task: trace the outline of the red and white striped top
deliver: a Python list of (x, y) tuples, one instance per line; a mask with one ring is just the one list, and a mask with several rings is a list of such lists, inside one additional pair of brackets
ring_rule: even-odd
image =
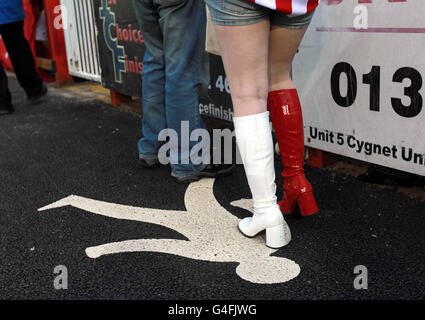
[(314, 10), (319, 4), (320, 0), (247, 0), (253, 2), (257, 4), (274, 10), (283, 12), (287, 14), (294, 15), (300, 15), (308, 13)]

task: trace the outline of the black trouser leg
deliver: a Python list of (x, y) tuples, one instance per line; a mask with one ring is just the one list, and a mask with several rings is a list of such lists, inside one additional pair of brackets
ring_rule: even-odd
[(1, 25), (0, 26), (0, 33), (10, 58), (19, 83), (25, 91), (29, 97), (39, 94), (43, 89), (43, 84), (41, 78), (36, 70), (34, 59), (29, 43), (24, 36), (23, 25), (23, 21), (19, 21), (17, 22)]
[(8, 108), (11, 104), (11, 95), (8, 88), (8, 80), (5, 72), (0, 62), (0, 109)]

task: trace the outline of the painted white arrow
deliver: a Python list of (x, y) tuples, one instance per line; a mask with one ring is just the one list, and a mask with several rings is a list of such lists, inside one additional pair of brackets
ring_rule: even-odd
[[(214, 179), (203, 179), (189, 185), (185, 194), (186, 211), (164, 210), (127, 206), (104, 202), (73, 195), (37, 210), (42, 211), (67, 206), (72, 206), (96, 214), (113, 218), (145, 222), (164, 226), (179, 232), (190, 240), (158, 239), (139, 239), (110, 243), (87, 248), (85, 253), (92, 258), (97, 258), (103, 255), (127, 252), (157, 252), (171, 254), (193, 259), (217, 262), (234, 262), (239, 263), (235, 271), (241, 278), (254, 283), (270, 284), (286, 282), (298, 276), (300, 272), (300, 266), (290, 259), (270, 256), (278, 250), (266, 247), (263, 239), (259, 236), (252, 238), (246, 238), (237, 230), (238, 218), (222, 207), (216, 200), (213, 193)], [(252, 211), (252, 199), (242, 199), (231, 203), (231, 205)], [(289, 242), (291, 237), (289, 227), (285, 225), (287, 241)]]

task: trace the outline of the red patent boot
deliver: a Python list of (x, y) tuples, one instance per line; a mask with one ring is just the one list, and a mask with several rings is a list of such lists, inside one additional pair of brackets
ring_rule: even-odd
[(282, 177), (284, 178), (284, 185), (283, 200), (279, 202), (282, 213), (286, 214), (290, 213), (294, 210), (297, 203), (303, 216), (307, 216), (318, 212), (318, 207), (313, 192), (312, 186), (307, 180), (304, 174), (304, 132), (302, 112), (298, 95), (296, 89), (284, 89), (270, 92), (268, 98), (268, 106), (279, 147), (283, 165)]

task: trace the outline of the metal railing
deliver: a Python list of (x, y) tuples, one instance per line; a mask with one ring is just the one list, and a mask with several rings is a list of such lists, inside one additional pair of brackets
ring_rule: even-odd
[(61, 0), (61, 5), (65, 7), (68, 21), (67, 26), (64, 30), (69, 72), (71, 75), (99, 82), (101, 82), (101, 71), (98, 54), (97, 39), (97, 33), (92, 0)]

